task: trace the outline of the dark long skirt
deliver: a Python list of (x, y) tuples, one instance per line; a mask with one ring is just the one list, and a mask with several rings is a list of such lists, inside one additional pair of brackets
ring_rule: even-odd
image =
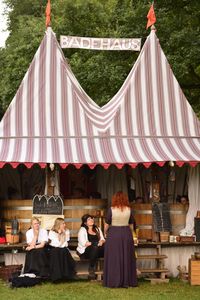
[(136, 265), (136, 260), (135, 256), (134, 245), (131, 231), (129, 226), (111, 226), (109, 229), (108, 236), (105, 244), (104, 265), (104, 273), (103, 284), (104, 286), (113, 288), (118, 287), (133, 287), (137, 286)]
[(24, 269), (24, 273), (34, 273), (35, 275), (47, 278), (49, 275), (49, 264), (48, 255), (46, 247), (39, 249), (33, 249), (29, 251), (26, 252), (25, 264)]
[(50, 252), (50, 279), (54, 282), (62, 280), (68, 280), (73, 279), (76, 273), (75, 270), (75, 262), (72, 257), (69, 251), (65, 246), (65, 248), (51, 247)]

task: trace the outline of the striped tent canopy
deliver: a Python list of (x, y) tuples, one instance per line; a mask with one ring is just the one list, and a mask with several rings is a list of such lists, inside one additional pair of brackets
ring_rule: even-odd
[(15, 96), (7, 110), (0, 124), (0, 167), (9, 162), (14, 168), (23, 162), (28, 168), (36, 163), (43, 167), (48, 163), (57, 163), (64, 168), (69, 164), (73, 164), (78, 168), (85, 164), (92, 168), (99, 164), (106, 168), (113, 164), (120, 168), (126, 163), (133, 167), (142, 162), (147, 168), (154, 162), (162, 166), (167, 161), (174, 161), (180, 166), (187, 162), (194, 167), (200, 160), (200, 123), (183, 93), (173, 73), (161, 48), (154, 30), (152, 30), (146, 41), (136, 62), (118, 93), (103, 107), (99, 107), (83, 90), (75, 77), (66, 61), (52, 29), (49, 27), (20, 86)]

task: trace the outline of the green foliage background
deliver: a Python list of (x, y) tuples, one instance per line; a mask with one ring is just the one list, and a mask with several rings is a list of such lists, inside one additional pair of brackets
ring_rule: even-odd
[[(59, 41), (60, 34), (93, 37), (142, 37), (143, 44), (149, 32), (146, 28), (146, 17), (151, 3), (146, 0), (51, 0), (51, 26)], [(160, 0), (153, 2), (157, 19), (156, 25), (158, 37), (165, 54), (185, 94), (196, 113), (200, 116), (200, 0)], [(0, 48), (0, 113), (1, 117), (14, 96), (20, 83), (23, 78), (44, 35), (45, 29), (45, 9), (47, 0), (3, 0), (9, 8), (7, 12), (10, 35), (7, 40), (5, 48)], [(74, 73), (82, 86), (89, 95), (93, 99), (100, 105), (105, 104), (120, 88), (137, 58), (138, 53), (126, 51), (93, 51), (77, 49), (67, 49), (64, 53), (69, 62)]]

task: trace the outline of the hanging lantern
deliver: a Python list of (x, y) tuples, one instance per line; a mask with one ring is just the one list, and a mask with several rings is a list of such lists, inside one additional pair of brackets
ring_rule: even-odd
[(51, 171), (54, 171), (55, 166), (52, 162), (49, 166)]
[(17, 235), (19, 230), (19, 223), (16, 217), (11, 221), (11, 234), (13, 235)]
[(19, 223), (16, 217), (12, 220), (11, 221), (11, 225), (8, 226), (8, 225), (5, 226), (6, 232), (6, 242), (9, 244), (14, 244), (19, 243)]
[(170, 167), (174, 167), (174, 162), (173, 161), (169, 161), (169, 165)]

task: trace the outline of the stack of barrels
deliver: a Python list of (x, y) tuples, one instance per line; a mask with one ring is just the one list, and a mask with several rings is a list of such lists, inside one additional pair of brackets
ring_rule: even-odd
[[(133, 211), (136, 224), (139, 230), (138, 234), (138, 238), (141, 240), (145, 240), (150, 241), (153, 239), (154, 233), (153, 226), (152, 205), (151, 203), (143, 203), (139, 204), (133, 203), (132, 206)], [(189, 207), (178, 203), (179, 204), (169, 204), (170, 213), (170, 217), (172, 226), (172, 230), (171, 234), (175, 235), (179, 235), (180, 230), (184, 228), (186, 223), (186, 216), (188, 208)]]

